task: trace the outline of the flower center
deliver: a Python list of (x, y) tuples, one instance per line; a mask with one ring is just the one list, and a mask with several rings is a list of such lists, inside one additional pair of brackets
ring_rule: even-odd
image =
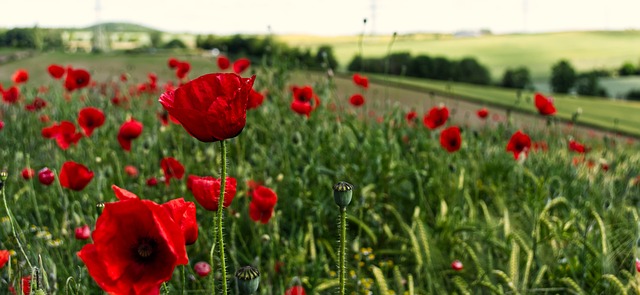
[(153, 257), (157, 249), (157, 244), (155, 240), (151, 238), (143, 238), (139, 238), (137, 246), (135, 249), (135, 253), (136, 259), (140, 262), (145, 262), (150, 261)]

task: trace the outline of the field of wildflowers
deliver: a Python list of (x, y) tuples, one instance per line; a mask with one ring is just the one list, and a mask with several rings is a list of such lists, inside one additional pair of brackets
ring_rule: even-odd
[[(325, 74), (301, 84), (291, 84), (291, 69), (279, 67), (277, 60), (253, 65), (246, 58), (232, 61), (222, 55), (211, 63), (216, 72), (193, 78), (190, 62), (170, 57), (166, 65), (174, 76), (133, 76), (125, 71), (105, 80), (91, 79), (97, 68), (55, 64), (19, 70), (11, 74), (12, 85), (3, 85), (0, 112), (0, 158), (2, 197), (0, 232), (0, 293), (47, 294), (256, 294), (582, 294), (640, 294), (640, 219), (637, 206), (640, 199), (640, 154), (637, 141), (615, 137), (591, 138), (579, 133), (566, 134), (554, 121), (555, 105), (545, 94), (537, 94), (530, 100), (548, 124), (525, 130), (503, 120), (495, 124), (465, 125), (451, 118), (456, 108), (436, 102), (423, 111), (394, 106), (372, 107), (375, 95), (365, 74), (354, 74), (352, 81), (358, 91), (347, 98), (338, 95), (334, 76)], [(472, 114), (480, 120), (490, 120), (493, 110), (480, 107)], [(47, 71), (49, 76), (43, 81), (29, 80), (30, 73)]]

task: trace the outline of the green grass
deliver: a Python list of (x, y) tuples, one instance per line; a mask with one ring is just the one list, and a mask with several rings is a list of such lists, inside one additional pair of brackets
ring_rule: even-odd
[[(471, 56), (476, 58), (490, 69), (492, 78), (499, 80), (507, 67), (525, 66), (529, 68), (533, 79), (546, 79), (550, 74), (551, 65), (562, 59), (567, 59), (580, 71), (604, 68), (609, 69), (620, 67), (625, 61), (637, 62), (640, 58), (636, 48), (640, 47), (640, 31), (589, 31), (579, 32), (499, 35), (464, 38), (455, 38), (449, 35), (419, 35), (399, 36), (393, 46), (393, 52), (409, 52), (414, 55), (425, 54), (432, 56), (443, 56), (456, 59)], [(345, 67), (359, 51), (358, 44), (359, 36), (339, 37), (284, 36), (281, 40), (291, 45), (316, 48), (321, 44), (332, 44), (341, 67)], [(364, 56), (377, 57), (385, 57), (391, 36), (364, 36)]]
[[(557, 110), (556, 116), (567, 120), (571, 119), (573, 114), (580, 108), (582, 112), (579, 118), (579, 122), (607, 129), (617, 130), (640, 137), (640, 102), (604, 100), (600, 98), (582, 97), (576, 97), (565, 95), (554, 95), (554, 104)], [(377, 75), (368, 76), (379, 82), (389, 82), (398, 87), (407, 86), (416, 87), (426, 92), (433, 91), (450, 96), (463, 98), (485, 104), (523, 111), (529, 113), (537, 113), (533, 100), (533, 93), (524, 92), (521, 99), (517, 100), (517, 91), (503, 88), (468, 84), (402, 77)]]
[[(449, 154), (439, 145), (439, 130), (428, 130), (420, 123), (407, 123), (401, 107), (388, 107), (380, 111), (382, 122), (367, 118), (367, 109), (353, 109), (339, 94), (336, 81), (323, 76), (300, 76), (285, 67), (253, 68), (257, 75), (255, 88), (269, 93), (262, 107), (247, 112), (247, 123), (240, 136), (228, 141), (229, 175), (238, 179), (238, 192), (224, 220), (229, 273), (249, 263), (261, 270), (259, 295), (282, 294), (295, 282), (300, 282), (309, 294), (331, 294), (336, 292), (338, 213), (330, 187), (339, 180), (355, 184), (353, 199), (347, 210), (347, 293), (380, 294), (386, 289), (398, 294), (436, 294), (575, 293), (614, 294), (622, 289), (631, 294), (640, 294), (634, 262), (640, 254), (637, 247), (639, 216), (637, 205), (640, 187), (632, 182), (640, 173), (639, 143), (614, 137), (607, 140), (577, 138), (593, 149), (584, 156), (567, 150), (567, 135), (556, 125), (525, 129), (533, 141), (548, 143), (549, 151), (531, 150), (525, 161), (517, 161), (504, 149), (516, 127), (503, 123), (464, 127), (461, 150)], [(157, 101), (159, 93), (130, 96), (129, 105), (115, 106), (110, 102), (112, 87), (103, 94), (98, 87), (81, 90), (66, 101), (61, 86), (46, 76), (43, 81), (33, 80), (22, 87), (29, 99), (42, 82), (51, 86), (44, 97), (50, 105), (40, 113), (26, 112), (23, 105), (0, 104), (0, 115), (6, 126), (0, 133), (0, 168), (7, 169), (6, 201), (15, 218), (9, 219), (3, 206), (0, 212), (0, 248), (16, 251), (8, 265), (0, 269), (0, 291), (16, 285), (20, 277), (31, 273), (25, 266), (27, 257), (46, 273), (42, 287), (55, 294), (101, 294), (97, 286), (75, 253), (90, 241), (74, 240), (73, 229), (86, 223), (93, 228), (100, 213), (97, 203), (116, 201), (110, 186), (115, 184), (151, 201), (162, 202), (179, 197), (195, 201), (186, 188), (186, 177), (153, 187), (145, 185), (146, 178), (162, 176), (159, 163), (163, 157), (173, 156), (185, 166), (186, 174), (217, 176), (221, 156), (214, 144), (198, 142), (177, 125), (161, 126), (156, 114), (163, 110)], [(141, 56), (135, 57), (50, 55), (20, 62), (36, 78), (50, 62), (85, 66), (103, 81), (115, 81), (123, 70), (133, 75), (129, 83), (115, 86), (122, 90), (146, 79), (146, 72), (157, 71), (161, 82), (174, 79), (163, 56)], [(106, 114), (106, 124), (64, 152), (53, 141), (42, 137), (40, 115), (45, 113), (54, 121), (68, 120), (76, 123), (78, 110), (86, 106), (100, 107)], [(193, 264), (208, 259), (213, 236), (213, 214), (196, 205), (200, 235), (195, 244), (188, 247), (187, 281), (182, 281), (179, 269), (167, 283), (166, 294), (178, 294), (184, 283), (189, 294), (213, 294), (205, 279), (195, 276)], [(82, 192), (63, 189), (56, 180), (51, 187), (42, 185), (35, 179), (23, 180), (19, 172), (25, 167), (59, 169), (68, 159), (80, 162), (96, 173), (94, 178)], [(248, 180), (256, 180), (273, 189), (279, 197), (273, 218), (265, 225), (249, 220)], [(307, 118), (291, 112), (291, 77), (298, 83), (311, 84), (323, 103)], [(131, 152), (122, 151), (116, 139), (121, 123), (131, 116), (145, 125), (141, 136), (133, 141)], [(192, 75), (213, 70), (206, 59), (191, 57), (194, 67)], [(137, 167), (141, 175), (132, 178), (124, 173), (125, 164)], [(456, 259), (464, 265), (463, 271), (454, 271), (450, 265)], [(16, 237), (25, 245), (26, 256), (18, 249)], [(497, 90), (485, 88), (483, 94), (500, 94)], [(18, 236), (12, 234), (10, 222), (16, 224)], [(463, 125), (463, 121), (449, 121), (448, 125)], [(368, 93), (370, 100), (382, 93)], [(465, 89), (456, 83), (454, 91)]]

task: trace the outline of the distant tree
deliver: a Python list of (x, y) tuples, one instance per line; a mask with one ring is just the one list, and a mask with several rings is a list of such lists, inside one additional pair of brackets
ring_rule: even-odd
[(33, 29), (27, 28), (14, 28), (7, 31), (4, 35), (3, 46), (19, 48), (29, 48), (36, 49), (38, 44), (38, 40), (36, 40), (36, 35)]
[(420, 55), (413, 58), (407, 70), (407, 76), (426, 78), (433, 72), (433, 59), (426, 55)]
[(628, 76), (635, 75), (637, 70), (635, 66), (630, 62), (625, 62), (618, 70), (618, 74), (621, 76)]
[(552, 66), (552, 72), (550, 82), (551, 87), (553, 92), (560, 93), (567, 93), (571, 90), (575, 83), (576, 79), (576, 73), (574, 69), (570, 63), (566, 60), (561, 60)]
[(456, 63), (454, 68), (453, 75), (453, 79), (456, 81), (475, 84), (486, 85), (490, 84), (491, 80), (489, 72), (487, 68), (482, 65), (474, 58), (466, 57)]
[(443, 57), (437, 57), (433, 59), (433, 69), (432, 73), (428, 77), (428, 78), (440, 80), (449, 80), (453, 78), (453, 71), (454, 63), (447, 59)]
[(412, 58), (410, 52), (400, 52), (398, 53), (393, 53), (388, 56), (388, 69), (386, 65), (387, 63), (386, 59), (383, 62), (383, 72), (388, 70), (387, 74), (396, 75), (405, 75), (409, 66), (412, 62)]
[(322, 45), (318, 48), (315, 59), (316, 63), (320, 65), (326, 63), (327, 66), (332, 69), (336, 69), (338, 67), (338, 63), (333, 50), (333, 47), (329, 45)]
[(363, 59), (360, 55), (355, 55), (350, 62), (347, 67), (348, 71), (355, 72), (363, 71), (363, 65), (362, 67)]
[(579, 95), (595, 96), (599, 96), (606, 97), (607, 95), (606, 89), (600, 86), (599, 81), (597, 74), (593, 73), (589, 73), (582, 75), (577, 79), (576, 84), (576, 90)]
[(149, 33), (149, 36), (152, 49), (153, 48), (161, 48), (162, 46), (162, 32), (158, 31), (153, 31)]
[(630, 100), (640, 101), (640, 89), (633, 89), (629, 91), (626, 96), (627, 99)]
[(501, 86), (504, 87), (510, 88), (523, 89), (527, 88), (531, 86), (531, 80), (529, 71), (526, 67), (522, 66), (514, 69), (508, 68), (505, 71), (501, 82)]
[(168, 49), (176, 49), (180, 48), (183, 49), (188, 47), (184, 44), (184, 42), (178, 39), (173, 39), (165, 44), (163, 47), (163, 48)]

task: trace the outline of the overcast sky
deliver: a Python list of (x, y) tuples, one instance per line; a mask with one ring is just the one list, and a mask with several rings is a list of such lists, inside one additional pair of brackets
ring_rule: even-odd
[[(250, 33), (267, 33), (269, 25), (275, 34), (299, 33), (321, 35), (348, 35), (361, 33), (363, 29), (362, 18), (369, 19), (366, 29), (368, 33), (390, 33), (396, 31), (400, 33), (427, 31), (449, 32), (487, 28), (496, 33), (602, 29), (606, 30), (640, 28), (640, 0), (312, 0), (245, 0), (241, 1), (199, 0), (99, 0), (101, 9), (99, 20), (105, 22), (131, 22), (170, 32), (212, 33), (217, 34)], [(99, 19), (96, 10), (97, 0), (0, 0), (0, 5), (3, 11), (0, 17), (0, 27), (34, 26), (47, 27), (82, 27), (94, 24)]]

